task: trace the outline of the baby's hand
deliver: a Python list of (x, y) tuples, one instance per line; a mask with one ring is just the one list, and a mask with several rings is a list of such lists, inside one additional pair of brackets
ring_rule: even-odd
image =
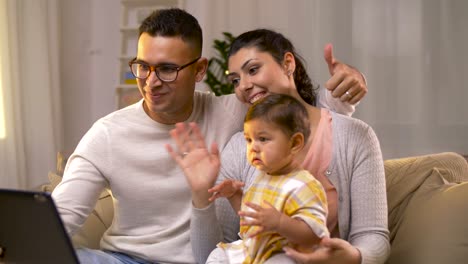
[(208, 192), (213, 194), (209, 199), (210, 203), (211, 202), (220, 197), (230, 198), (237, 193), (240, 192), (242, 193), (242, 188), (245, 184), (243, 182), (235, 180), (231, 180), (227, 179), (229, 180), (225, 180), (219, 184), (209, 189)]
[(257, 226), (258, 230), (249, 235), (252, 237), (264, 232), (270, 231), (277, 232), (281, 222), (281, 220), (285, 215), (278, 211), (273, 205), (266, 201), (264, 201), (264, 206), (263, 206), (249, 202), (245, 203), (248, 208), (253, 209), (248, 211), (241, 211), (238, 213), (243, 219), (240, 224), (248, 226)]

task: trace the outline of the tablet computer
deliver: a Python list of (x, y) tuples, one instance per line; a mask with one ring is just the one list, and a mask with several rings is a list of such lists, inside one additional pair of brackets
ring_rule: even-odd
[(0, 263), (79, 263), (77, 256), (59, 215), (56, 207), (50, 193), (7, 189), (0, 189)]

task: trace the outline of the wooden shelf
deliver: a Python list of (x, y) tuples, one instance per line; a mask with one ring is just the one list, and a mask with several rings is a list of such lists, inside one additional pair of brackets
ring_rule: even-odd
[(175, 7), (181, 7), (182, 1), (178, 0), (122, 0), (121, 2), (123, 6), (130, 7), (143, 7), (154, 6)]
[(138, 34), (138, 28), (134, 27), (121, 27), (120, 30), (122, 33), (127, 34)]
[(135, 83), (135, 85), (131, 84), (119, 84), (117, 87), (118, 90), (136, 89), (138, 89), (138, 87)]
[(132, 55), (123, 55), (119, 57), (119, 60), (125, 62), (123, 63), (127, 63), (134, 58), (135, 58), (135, 55), (131, 56)]
[(137, 102), (142, 98), (140, 93), (136, 85), (119, 85), (116, 90), (116, 101), (118, 109), (120, 109)]

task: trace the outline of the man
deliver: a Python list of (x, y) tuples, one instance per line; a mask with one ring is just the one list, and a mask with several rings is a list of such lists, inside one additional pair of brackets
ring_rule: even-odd
[(73, 235), (81, 226), (93, 208), (101, 191), (105, 188), (111, 189), (114, 202), (114, 218), (112, 224), (101, 240), (101, 250), (77, 249), (81, 263), (145, 263), (152, 262), (175, 263), (195, 263), (190, 244), (189, 229), (191, 213), (191, 194), (183, 173), (169, 155), (164, 146), (172, 142), (169, 132), (177, 122), (196, 122), (206, 137), (208, 145), (216, 141), (221, 150), (234, 133), (241, 130), (246, 107), (232, 95), (217, 97), (210, 93), (195, 91), (195, 83), (203, 80), (207, 67), (207, 59), (201, 57), (202, 43), (202, 32), (197, 20), (191, 15), (180, 9), (157, 10), (142, 22), (139, 34), (137, 56), (130, 64), (143, 98), (140, 102), (112, 113), (97, 121), (82, 139), (68, 161), (62, 181), (52, 193), (69, 234)]

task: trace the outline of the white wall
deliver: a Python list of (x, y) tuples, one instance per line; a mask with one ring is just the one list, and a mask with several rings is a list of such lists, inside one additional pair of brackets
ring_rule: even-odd
[(65, 142), (64, 150), (71, 153), (84, 134), (97, 119), (115, 110), (115, 89), (118, 83), (119, 68), (118, 59), (120, 46), (120, 1), (116, 0), (64, 0), (60, 1), (61, 9), (61, 63), (62, 71), (61, 76), (63, 107)]
[[(439, 1), (435, 0), (391, 1), (358, 0), (350, 1), (332, 0), (324, 1), (298, 0), (294, 1), (272, 0), (186, 0), (186, 9), (197, 17), (204, 30), (205, 39), (204, 50), (205, 56), (213, 55), (211, 44), (213, 38), (220, 38), (222, 31), (229, 31), (235, 34), (258, 27), (265, 27), (279, 30), (291, 39), (308, 63), (308, 68), (312, 78), (323, 84), (328, 77), (328, 71), (322, 57), (322, 48), (327, 41), (334, 43), (336, 56), (346, 62), (356, 66), (366, 74), (369, 85), (369, 94), (359, 107), (355, 115), (373, 126), (379, 136), (385, 158), (449, 151), (468, 153), (468, 88), (464, 77), (468, 72), (468, 15), (468, 1), (456, 0)], [(118, 81), (119, 32), (120, 0), (63, 0), (62, 5), (62, 76), (65, 134), (65, 149), (70, 152), (94, 121), (115, 109), (115, 88)]]

